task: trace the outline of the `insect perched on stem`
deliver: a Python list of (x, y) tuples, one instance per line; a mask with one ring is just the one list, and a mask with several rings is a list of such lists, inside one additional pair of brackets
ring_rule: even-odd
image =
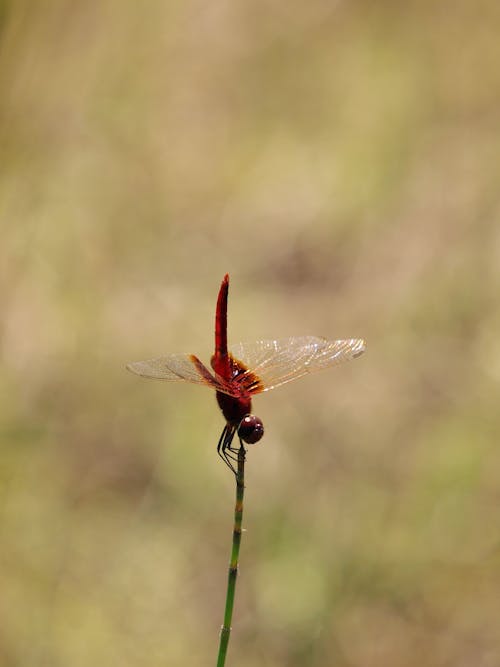
[(229, 277), (225, 274), (218, 295), (215, 320), (215, 350), (211, 360), (211, 370), (204, 365), (196, 355), (187, 353), (170, 355), (149, 360), (130, 363), (127, 368), (140, 376), (170, 381), (187, 381), (215, 389), (218, 404), (227, 422), (217, 445), (217, 451), (232, 471), (236, 471), (231, 461), (235, 459), (236, 450), (231, 447), (236, 432), (241, 443), (253, 444), (259, 441), (264, 433), (262, 421), (250, 412), (252, 397), (310, 373), (325, 369), (361, 355), (365, 349), (365, 341), (361, 339), (350, 339), (330, 341), (320, 337), (311, 336), (293, 337), (275, 340), (263, 340), (238, 344), (228, 349), (227, 338), (227, 312)]

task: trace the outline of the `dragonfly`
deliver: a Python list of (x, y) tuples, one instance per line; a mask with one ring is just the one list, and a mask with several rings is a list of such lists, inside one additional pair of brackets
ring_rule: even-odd
[(251, 400), (253, 396), (263, 393), (313, 372), (319, 371), (360, 356), (365, 350), (366, 345), (363, 339), (352, 339), (330, 340), (314, 336), (301, 336), (239, 343), (228, 349), (227, 328), (227, 312), (229, 285), (229, 275), (225, 274), (218, 293), (215, 317), (215, 351), (211, 358), (210, 369), (195, 355), (187, 353), (174, 354), (128, 364), (126, 369), (142, 377), (170, 381), (185, 381), (215, 389), (217, 402), (226, 422), (217, 446), (217, 453), (236, 475), (232, 461), (237, 450), (232, 447), (234, 436), (238, 435), (241, 449), (245, 444), (255, 444), (264, 436), (263, 420), (252, 414)]

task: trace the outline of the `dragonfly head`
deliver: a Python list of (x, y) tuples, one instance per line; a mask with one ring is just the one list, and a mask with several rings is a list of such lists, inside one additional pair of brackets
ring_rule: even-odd
[(264, 429), (262, 421), (254, 415), (249, 414), (244, 416), (239, 425), (237, 430), (239, 438), (248, 444), (253, 444), (259, 441), (264, 434)]

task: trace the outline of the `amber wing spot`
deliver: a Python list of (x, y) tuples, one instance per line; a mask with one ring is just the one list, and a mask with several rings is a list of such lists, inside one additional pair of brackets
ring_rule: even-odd
[(236, 382), (244, 392), (253, 394), (261, 392), (264, 388), (263, 383), (257, 375), (251, 371), (240, 361), (230, 355), (231, 368), (232, 374), (232, 380)]

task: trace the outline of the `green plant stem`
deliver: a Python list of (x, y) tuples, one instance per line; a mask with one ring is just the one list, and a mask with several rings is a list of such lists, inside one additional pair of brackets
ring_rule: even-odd
[(245, 456), (246, 452), (242, 443), (238, 453), (238, 461), (236, 479), (236, 497), (232, 548), (229, 568), (225, 610), (223, 623), (220, 634), (220, 640), (217, 667), (224, 667), (231, 630), (231, 623), (233, 610), (236, 582), (238, 570), (238, 564), (242, 530), (243, 503), (244, 491), (244, 474)]

